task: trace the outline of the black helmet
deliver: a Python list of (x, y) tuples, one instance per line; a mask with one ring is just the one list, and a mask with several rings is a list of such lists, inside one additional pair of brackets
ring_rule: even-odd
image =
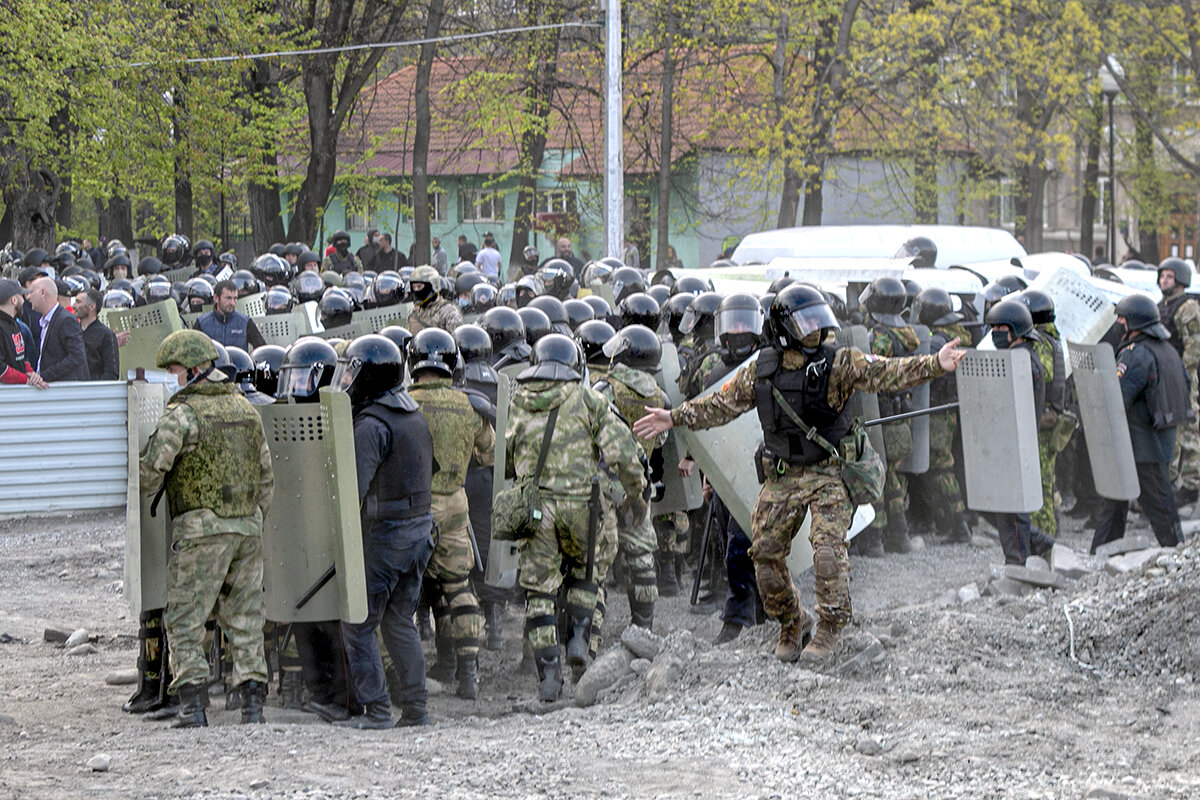
[(587, 363), (592, 364), (607, 364), (609, 360), (603, 351), (604, 345), (616, 335), (616, 331), (607, 321), (596, 319), (583, 322), (575, 332), (575, 337), (582, 349)]
[(453, 335), (456, 344), (464, 362), (468, 363), (479, 361), (490, 363), (493, 351), (491, 338), (488, 332), (478, 325), (472, 324), (465, 324), (456, 328)]
[(600, 258), (597, 263), (606, 265), (614, 271), (626, 266), (621, 259), (611, 256)]
[(279, 370), (279, 384), (275, 396), (280, 399), (290, 399), (295, 402), (316, 402), (319, 388), (330, 384), (338, 361), (338, 356), (332, 345), (324, 339), (313, 336), (304, 336), (288, 347)]
[(147, 303), (153, 303), (168, 300), (178, 301), (172, 284), (164, 277), (158, 277), (148, 280), (144, 287), (144, 294)]
[(340, 243), (348, 247), (350, 243), (350, 235), (344, 230), (337, 230), (331, 235), (329, 242), (337, 249)]
[(376, 307), (388, 307), (400, 303), (404, 293), (404, 282), (399, 273), (393, 270), (386, 270), (378, 274), (367, 289), (365, 300), (371, 302)]
[(1022, 279), (1014, 275), (1005, 275), (991, 282), (983, 288), (982, 293), (985, 303), (985, 311), (1006, 296), (1015, 292), (1023, 291), (1027, 285)]
[(254, 388), (254, 376), (255, 366), (250, 354), (241, 348), (234, 346), (227, 346), (226, 351), (230, 362), (234, 369), (233, 377), (238, 383), (243, 392), (247, 392)]
[(471, 292), (475, 286), (481, 283), (486, 283), (486, 278), (477, 272), (467, 272), (459, 274), (454, 280), (455, 292), (457, 296), (468, 295), (468, 301)]
[(552, 328), (548, 316), (542, 311), (536, 308), (524, 307), (517, 312), (520, 317), (524, 327), (526, 342), (532, 347), (538, 339), (552, 333)]
[(537, 248), (532, 245), (527, 245), (523, 250), (523, 259), (526, 265), (532, 266), (537, 264), (539, 259), (539, 253)]
[(1170, 257), (1163, 260), (1159, 266), (1157, 272), (1160, 277), (1163, 271), (1172, 271), (1174, 275), (1175, 284), (1186, 288), (1190, 286), (1192, 274), (1192, 270), (1184, 260), (1177, 257)]
[(603, 347), (603, 354), (616, 363), (624, 364), (632, 368), (648, 372), (658, 372), (661, 368), (662, 345), (656, 333), (648, 327), (638, 324), (632, 324), (623, 328), (607, 341)]
[(308, 264), (321, 264), (321, 258), (316, 252), (309, 250), (305, 250), (299, 254), (296, 264), (296, 269), (303, 271)]
[(292, 242), (284, 245), (284, 256), (293, 255), (298, 257), (300, 255), (307, 249), (305, 245), (299, 242)]
[(496, 306), (498, 292), (494, 286), (488, 283), (479, 283), (472, 288), (470, 296), (470, 301), (466, 310), (471, 313), (482, 314)]
[(910, 321), (929, 327), (950, 325), (961, 321), (962, 316), (954, 311), (952, 298), (945, 290), (935, 287), (931, 287), (920, 292), (914, 300), (910, 314)]
[(695, 298), (695, 294), (685, 293), (673, 295), (668, 301), (664, 310), (667, 320), (667, 328), (673, 340), (677, 343), (685, 336), (679, 329), (688, 307)]
[[(160, 274), (167, 269), (161, 260), (153, 256), (146, 256), (139, 260), (137, 270), (137, 274), (146, 276)], [(125, 263), (128, 265), (128, 256), (124, 254), (120, 254), (109, 259), (106, 264), (111, 275), (111, 265), (114, 263), (122, 263), (119, 261), (114, 262), (114, 259), (125, 259)]]
[(1021, 301), (1030, 311), (1034, 325), (1053, 323), (1056, 317), (1055, 306), (1051, 297), (1044, 292), (1034, 289), (1027, 289), (1013, 295), (1013, 299)]
[(586, 263), (582, 271), (581, 282), (584, 286), (590, 286), (595, 283), (607, 284), (611, 280), (613, 269), (609, 264), (596, 261)]
[[(663, 287), (666, 291), (668, 296), (671, 288), (677, 280), (673, 273), (668, 269), (660, 269), (653, 274), (651, 278), (651, 286), (646, 293), (653, 293), (649, 290), (657, 286)], [(659, 304), (666, 301), (662, 300)]]
[(105, 294), (103, 300), (103, 308), (108, 309), (132, 309), (136, 305), (135, 300), (131, 293), (123, 289), (117, 288), (109, 288)]
[(217, 257), (218, 262), (223, 265), (228, 266), (231, 271), (238, 271), (238, 260), (236, 254), (232, 251), (227, 251)]
[(267, 290), (263, 298), (264, 313), (268, 315), (289, 313), (292, 309), (295, 301), (291, 292), (285, 286), (274, 286)]
[(291, 274), (291, 267), (281, 257), (271, 253), (266, 253), (256, 258), (251, 267), (251, 272), (267, 286), (282, 285), (286, 284)]
[(1131, 258), (1122, 262), (1120, 266), (1127, 269), (1148, 269), (1145, 263), (1139, 259)]
[(189, 280), (185, 283), (186, 289), (185, 301), (190, 312), (196, 312), (202, 310), (206, 306), (212, 306), (214, 299), (213, 285), (198, 277)]
[(276, 345), (262, 345), (251, 352), (251, 357), (254, 362), (254, 384), (261, 393), (274, 397), (276, 393), (279, 377), (279, 372), (286, 352), (283, 347)]
[(405, 358), (403, 352), (387, 337), (377, 334), (368, 334), (355, 339), (348, 344), (339, 359), (333, 383), (336, 389), (348, 393), (353, 404), (363, 403), (387, 393), (398, 387), (403, 379)]
[(661, 321), (661, 310), (659, 304), (650, 296), (644, 292), (629, 294), (617, 304), (616, 314), (619, 325), (622, 329), (630, 325), (641, 325), (653, 331), (657, 331)]
[(698, 295), (711, 290), (708, 283), (698, 277), (692, 276), (685, 276), (677, 281), (671, 288), (671, 295), (674, 296), (682, 294)]
[(593, 310), (596, 319), (607, 319), (612, 313), (612, 308), (608, 301), (598, 295), (593, 294), (582, 298)]
[(356, 305), (361, 305), (362, 298), (368, 288), (366, 280), (362, 273), (352, 271), (344, 274), (341, 287), (355, 298)]
[(776, 295), (789, 285), (797, 282), (797, 279), (789, 275), (788, 273), (772, 281), (768, 288), (767, 293)]
[(159, 246), (159, 257), (163, 264), (169, 268), (182, 265), (190, 250), (186, 238), (177, 234), (171, 234), (162, 239)]
[(292, 283), (293, 292), (299, 302), (319, 302), (326, 290), (324, 283), (318, 273), (311, 271), (300, 272)]
[(432, 370), (442, 374), (446, 377), (452, 377), (458, 361), (458, 349), (454, 337), (449, 333), (439, 328), (425, 328), (417, 333), (409, 343), (410, 371), (415, 376), (423, 370)]
[(906, 324), (901, 315), (907, 300), (907, 292), (903, 283), (897, 278), (884, 276), (874, 279), (859, 296), (859, 304), (876, 320), (886, 326), (901, 327)]
[(325, 290), (321, 297), (318, 306), (321, 322), (325, 329), (338, 327), (349, 324), (352, 320), (354, 305), (353, 297), (344, 290), (336, 287), (332, 287)]
[(50, 254), (45, 250), (38, 248), (34, 248), (25, 252), (22, 261), (23, 264), (28, 267), (40, 267), (44, 263), (50, 261)]
[(693, 298), (685, 312), (679, 328), (682, 334), (694, 336), (698, 342), (712, 341), (715, 337), (714, 326), (714, 315), (723, 297), (715, 292), (706, 292)]
[[(127, 275), (132, 274), (131, 261), (127, 254), (121, 253), (107, 259), (105, 263), (105, 271), (107, 275), (111, 277), (113, 273), (113, 268), (117, 266), (123, 266), (126, 270)], [(157, 262), (158, 258), (153, 260)]]
[(285, 248), (283, 243), (276, 242), (269, 246), (267, 252), (282, 258), (285, 254)]
[(761, 346), (765, 319), (765, 313), (760, 301), (750, 294), (733, 294), (723, 299), (719, 305), (714, 317), (714, 328), (717, 339), (733, 359), (739, 361), (746, 359)]
[(536, 297), (528, 304), (527, 308), (535, 308), (545, 313), (550, 322), (552, 332), (561, 333), (569, 336), (573, 333), (569, 322), (569, 318), (563, 303), (556, 297), (548, 295)]
[(385, 327), (379, 331), (379, 334), (384, 336), (391, 340), (400, 350), (407, 360), (408, 346), (413, 336), (408, 329), (398, 325), (391, 325)]
[(441, 297), (449, 301), (453, 301), (456, 297), (456, 283), (455, 279), (444, 276), (439, 276), (440, 293)]
[[(985, 318), (985, 323), (990, 326), (1005, 325), (1009, 328), (1009, 340), (1010, 344), (1014, 339), (1028, 336), (1033, 330), (1034, 324), (1028, 307), (1018, 300), (1009, 298), (996, 303), (988, 312)], [(1154, 313), (1157, 317), (1157, 308)]]
[(799, 349), (803, 347), (802, 340), (814, 332), (823, 332), (828, 329), (838, 329), (840, 326), (824, 295), (818, 289), (805, 284), (797, 283), (789, 286), (776, 295), (770, 309), (770, 335), (777, 344), (788, 349)]
[(216, 253), (216, 249), (211, 241), (202, 239), (197, 241), (192, 249), (192, 253), (195, 263), (198, 268), (205, 268), (211, 264), (215, 259)]
[(543, 286), (543, 292), (560, 300), (566, 300), (575, 281), (574, 271), (569, 263), (562, 259), (552, 258), (542, 265), (536, 273)]
[(910, 266), (917, 268), (934, 268), (937, 257), (937, 247), (931, 239), (923, 236), (918, 236), (910, 239), (903, 244), (896, 253), (894, 258), (901, 259), (910, 259)]
[(237, 289), (238, 297), (244, 297), (256, 293), (260, 291), (258, 279), (248, 270), (238, 270), (232, 273), (230, 279), (234, 284)]
[(531, 355), (531, 366), (520, 373), (516, 380), (523, 381), (542, 379), (556, 381), (581, 381), (584, 370), (580, 346), (572, 339), (564, 335), (551, 333), (540, 338), (533, 347)]
[(541, 286), (540, 281), (535, 275), (525, 275), (518, 280), (514, 287), (515, 306), (518, 310), (528, 305), (531, 301), (541, 293)]
[(1158, 306), (1149, 296), (1139, 293), (1126, 296), (1116, 305), (1116, 313), (1118, 317), (1124, 317), (1127, 331), (1142, 331), (1148, 335), (1163, 340), (1168, 340), (1170, 336), (1169, 331), (1162, 325)]
[(594, 319), (595, 315), (594, 311), (590, 305), (584, 301), (579, 299), (569, 299), (563, 303), (570, 327), (574, 331), (584, 322)]
[(630, 267), (621, 267), (613, 272), (611, 282), (614, 300), (618, 304), (627, 296), (634, 293), (645, 293), (645, 287), (644, 278), (640, 270)]
[(498, 355), (507, 347), (515, 342), (524, 341), (525, 337), (524, 324), (520, 315), (515, 311), (507, 307), (499, 306), (485, 312), (478, 323), (487, 332), (491, 338), (493, 353)]
[(661, 309), (667, 302), (671, 296), (669, 287), (663, 284), (651, 285), (647, 290), (646, 294), (653, 298), (658, 304)]

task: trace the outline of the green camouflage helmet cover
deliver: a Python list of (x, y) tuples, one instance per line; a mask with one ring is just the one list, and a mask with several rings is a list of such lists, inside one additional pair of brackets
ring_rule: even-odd
[(189, 369), (199, 366), (207, 362), (214, 361), (218, 358), (217, 350), (209, 337), (200, 331), (188, 329), (173, 332), (164, 339), (157, 350), (156, 359), (157, 367), (166, 369), (170, 364), (178, 364)]
[(409, 277), (409, 283), (417, 282), (430, 284), (436, 287), (440, 287), (441, 278), (436, 269), (432, 266), (424, 265), (416, 268)]

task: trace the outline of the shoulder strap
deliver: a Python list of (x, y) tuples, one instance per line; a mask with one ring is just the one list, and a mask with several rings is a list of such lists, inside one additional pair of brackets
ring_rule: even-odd
[(537, 463), (533, 477), (535, 483), (539, 482), (550, 445), (559, 410), (558, 405), (551, 410), (541, 444)]
[(835, 458), (841, 457), (837, 449), (818, 433), (815, 428), (805, 423), (799, 415), (787, 401), (778, 388), (772, 385), (772, 393), (775, 400), (781, 407), (786, 415), (805, 432), (807, 438), (818, 444)]

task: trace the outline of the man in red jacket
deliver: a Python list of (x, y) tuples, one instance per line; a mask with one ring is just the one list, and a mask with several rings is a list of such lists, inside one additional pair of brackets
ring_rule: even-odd
[(46, 388), (46, 383), (33, 369), (26, 357), (27, 343), (25, 336), (16, 320), (24, 303), (24, 291), (16, 281), (11, 279), (0, 279), (0, 360), (0, 367), (4, 367), (0, 374), (0, 383), (7, 384), (32, 385), (38, 388)]

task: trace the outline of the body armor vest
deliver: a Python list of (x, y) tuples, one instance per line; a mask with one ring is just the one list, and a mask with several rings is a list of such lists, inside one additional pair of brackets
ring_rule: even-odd
[(1160, 320), (1170, 335), (1169, 343), (1182, 358), (1184, 347), (1183, 339), (1176, 326), (1175, 317), (1180, 307), (1186, 302), (1192, 299), (1188, 294), (1182, 293), (1177, 297), (1159, 303)]
[[(649, 395), (642, 395), (620, 380), (611, 370), (607, 377), (606, 381), (611, 387), (617, 411), (630, 426), (645, 413), (645, 406), (662, 406), (661, 392), (655, 383), (656, 393)], [(655, 448), (654, 443), (654, 437), (635, 437), (645, 454), (649, 456)]]
[(427, 425), (421, 414), (373, 403), (361, 412), (382, 422), (389, 429), (391, 446), (385, 460), (380, 464), (364, 499), (363, 514), (368, 519), (381, 521), (409, 519), (430, 512), (431, 495), (428, 484), (424, 484), (424, 476), (431, 474), (433, 467), (433, 448)]
[(1150, 414), (1151, 422), (1156, 431), (1194, 422), (1190, 402), (1190, 389), (1186, 372), (1177, 354), (1172, 353), (1172, 347), (1168, 342), (1143, 336), (1138, 338), (1139, 343), (1146, 347), (1154, 357), (1157, 366), (1158, 380), (1146, 395), (1146, 401)]
[(245, 398), (235, 393), (233, 386), (221, 384), (201, 384), (182, 391), (171, 401), (185, 404), (195, 415), (199, 423), (198, 443), (194, 449), (179, 456), (166, 477), (166, 490), (172, 518), (197, 509), (208, 509), (221, 518), (240, 518), (252, 516), (257, 504), (261, 474), (260, 451), (263, 437), (261, 420)]
[(410, 387), (409, 393), (417, 402), (428, 423), (433, 443), (433, 454), (438, 467), (432, 478), (432, 493), (442, 495), (451, 494), (463, 488), (469, 463), (474, 450), (474, 442), (479, 420), (466, 394), (450, 386), (448, 380), (443, 379), (429, 383), (419, 383)]
[(835, 448), (851, 428), (852, 418), (849, 408), (835, 409), (828, 404), (828, 390), (836, 348), (822, 344), (815, 356), (809, 356), (805, 368), (797, 370), (782, 369), (780, 352), (773, 348), (764, 348), (757, 358), (755, 389), (756, 404), (764, 435), (764, 445), (770, 455), (793, 465), (810, 465), (829, 458), (829, 453), (805, 434), (789, 417), (776, 400), (772, 388), (778, 389), (784, 399), (805, 423), (811, 426)]

